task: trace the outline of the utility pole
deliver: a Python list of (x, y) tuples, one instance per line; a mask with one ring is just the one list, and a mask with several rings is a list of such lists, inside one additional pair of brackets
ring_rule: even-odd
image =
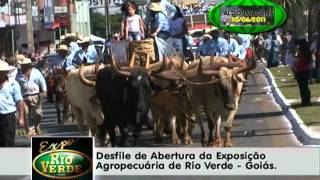
[(69, 0), (69, 4), (68, 11), (70, 23), (69, 31), (71, 31), (68, 33), (77, 33), (77, 27), (76, 14), (74, 13), (74, 9), (76, 9), (76, 4), (75, 0)]
[(110, 24), (109, 9), (109, 0), (105, 0), (105, 9), (106, 23), (106, 37), (107, 39), (110, 33)]
[[(32, 51), (33, 53), (34, 51), (34, 42), (33, 31), (33, 27), (32, 10), (32, 1), (30, 0), (28, 1), (26, 1), (26, 21), (27, 25), (26, 23), (27, 29), (27, 39), (28, 49)], [(20, 8), (22, 8), (21, 6)]]

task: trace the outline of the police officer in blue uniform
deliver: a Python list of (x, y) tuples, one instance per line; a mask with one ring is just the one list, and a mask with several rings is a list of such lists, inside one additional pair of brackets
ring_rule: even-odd
[(18, 109), (19, 118), (18, 119), (19, 125), (23, 128), (25, 123), (24, 112), (24, 105), (20, 87), (17, 81), (13, 79), (9, 80), (7, 76), (9, 71), (12, 69), (6, 62), (0, 60), (0, 147), (13, 147), (14, 145), (15, 138), (16, 120), (15, 113)]

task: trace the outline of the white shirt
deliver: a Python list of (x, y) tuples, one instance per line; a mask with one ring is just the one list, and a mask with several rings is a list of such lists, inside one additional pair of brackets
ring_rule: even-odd
[(126, 17), (127, 21), (128, 28), (128, 32), (140, 32), (140, 25), (139, 21), (141, 17), (138, 15), (134, 15), (132, 16), (128, 16)]
[(6, 22), (1, 20), (0, 21), (0, 28), (6, 27)]

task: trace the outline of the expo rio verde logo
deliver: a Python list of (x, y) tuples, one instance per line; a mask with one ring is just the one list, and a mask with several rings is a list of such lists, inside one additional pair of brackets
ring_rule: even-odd
[(33, 159), (32, 166), (32, 175), (33, 179), (41, 180), (42, 179), (88, 179), (88, 180), (92, 179), (92, 138), (82, 137), (78, 138), (46, 137), (37, 137), (32, 139), (32, 155)]
[(277, 4), (270, 1), (264, 0), (227, 0), (223, 3), (221, 3), (214, 7), (209, 10), (208, 18), (211, 23), (215, 26), (224, 30), (238, 33), (251, 34), (264, 32), (272, 30), (282, 25), (286, 21), (287, 15), (285, 11), (282, 7)]

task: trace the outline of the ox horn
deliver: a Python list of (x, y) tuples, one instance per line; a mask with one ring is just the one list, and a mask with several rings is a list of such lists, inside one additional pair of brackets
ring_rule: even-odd
[(183, 55), (180, 67), (181, 70), (183, 70), (184, 65), (185, 61), (185, 57)]
[(203, 64), (203, 60), (201, 56), (200, 59), (200, 61), (198, 67), (198, 74), (202, 74), (203, 72), (203, 66), (202, 68)]
[(78, 74), (79, 76), (80, 81), (84, 84), (88, 86), (95, 86), (95, 81), (89, 80), (84, 76), (83, 66), (85, 65), (81, 64), (80, 67)]
[(219, 71), (215, 70), (203, 70), (203, 72), (201, 72), (205, 75), (216, 76), (219, 74)]
[[(249, 65), (245, 64), (244, 67), (240, 67), (240, 68), (234, 70), (234, 74), (238, 74), (240, 73), (247, 72), (255, 68), (256, 64), (256, 62), (257, 61), (253, 60), (252, 61)], [(242, 62), (240, 59), (238, 61)], [(236, 58), (238, 57), (233, 57)]]
[(159, 61), (150, 65), (149, 64), (149, 68), (148, 75), (154, 75), (162, 72), (166, 69), (167, 65), (167, 59), (168, 58), (164, 57), (163, 61)]
[(160, 69), (158, 68), (162, 67), (163, 63), (163, 61), (160, 61), (156, 62), (152, 64), (150, 64), (148, 69), (152, 71), (155, 70)]
[(165, 71), (164, 71), (157, 74), (155, 74), (152, 76), (159, 78), (169, 80), (178, 80), (182, 79), (181, 77), (177, 76), (178, 75), (174, 72), (169, 70)]
[(123, 71), (119, 69), (115, 61), (113, 56), (111, 56), (111, 63), (112, 67), (118, 74), (129, 77), (131, 74), (131, 72)]

